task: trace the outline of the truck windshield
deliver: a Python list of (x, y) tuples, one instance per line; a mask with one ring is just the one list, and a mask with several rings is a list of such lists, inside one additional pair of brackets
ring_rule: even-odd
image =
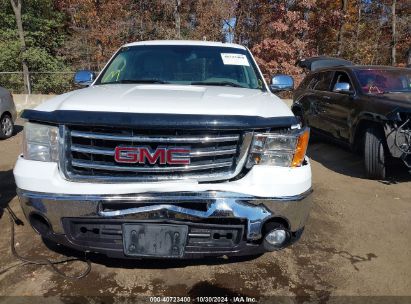
[(227, 86), (254, 89), (264, 89), (263, 81), (248, 51), (242, 49), (225, 47), (203, 46), (158, 45), (144, 46), (123, 47), (114, 57), (98, 78), (96, 84), (144, 83), (167, 84), (202, 85)]
[(411, 69), (360, 69), (355, 71), (356, 75), (360, 83), (363, 93), (368, 94), (379, 94), (395, 92), (406, 92), (411, 93)]

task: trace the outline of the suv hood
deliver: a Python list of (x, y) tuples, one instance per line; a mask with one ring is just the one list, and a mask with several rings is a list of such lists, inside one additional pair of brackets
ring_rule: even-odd
[(176, 114), (221, 115), (236, 115), (270, 117), (294, 116), (291, 111), (277, 96), (270, 93), (254, 89), (235, 88), (231, 87), (203, 86), (157, 84), (114, 84), (112, 85), (97, 85), (63, 94), (47, 101), (36, 108), (36, 110), (49, 112), (57, 110), (97, 111), (106, 112)]
[(395, 102), (400, 102), (398, 103), (405, 104), (411, 106), (411, 93), (388, 93), (379, 96), (380, 98), (388, 100)]
[(387, 94), (369, 95), (368, 98), (373, 102), (377, 102), (381, 105), (384, 105), (390, 108), (398, 108), (407, 109), (409, 112), (411, 109), (411, 94), (409, 93), (385, 93)]

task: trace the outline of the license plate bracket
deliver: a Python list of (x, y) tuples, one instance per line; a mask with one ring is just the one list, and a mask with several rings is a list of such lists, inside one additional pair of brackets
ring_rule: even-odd
[(136, 224), (123, 224), (123, 242), (124, 254), (128, 256), (143, 257), (153, 257), (176, 258), (180, 258), (184, 255), (184, 251), (188, 232), (188, 226), (184, 225), (157, 224), (153, 223), (148, 224), (142, 223)]

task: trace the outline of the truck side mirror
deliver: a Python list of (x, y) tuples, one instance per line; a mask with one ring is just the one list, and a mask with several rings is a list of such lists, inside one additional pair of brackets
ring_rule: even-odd
[(95, 76), (94, 72), (87, 70), (81, 70), (76, 72), (74, 78), (74, 82), (76, 85), (87, 86), (91, 85), (93, 82), (95, 78)]
[(270, 87), (270, 91), (274, 93), (284, 91), (290, 91), (294, 89), (294, 81), (292, 77), (287, 75), (276, 75), (272, 77)]

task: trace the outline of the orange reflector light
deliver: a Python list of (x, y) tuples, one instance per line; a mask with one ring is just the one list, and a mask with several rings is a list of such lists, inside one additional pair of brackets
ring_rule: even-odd
[(298, 139), (298, 141), (296, 147), (294, 156), (291, 165), (291, 167), (296, 167), (301, 165), (304, 160), (309, 140), (309, 135), (310, 133), (309, 128), (306, 128), (301, 134)]

